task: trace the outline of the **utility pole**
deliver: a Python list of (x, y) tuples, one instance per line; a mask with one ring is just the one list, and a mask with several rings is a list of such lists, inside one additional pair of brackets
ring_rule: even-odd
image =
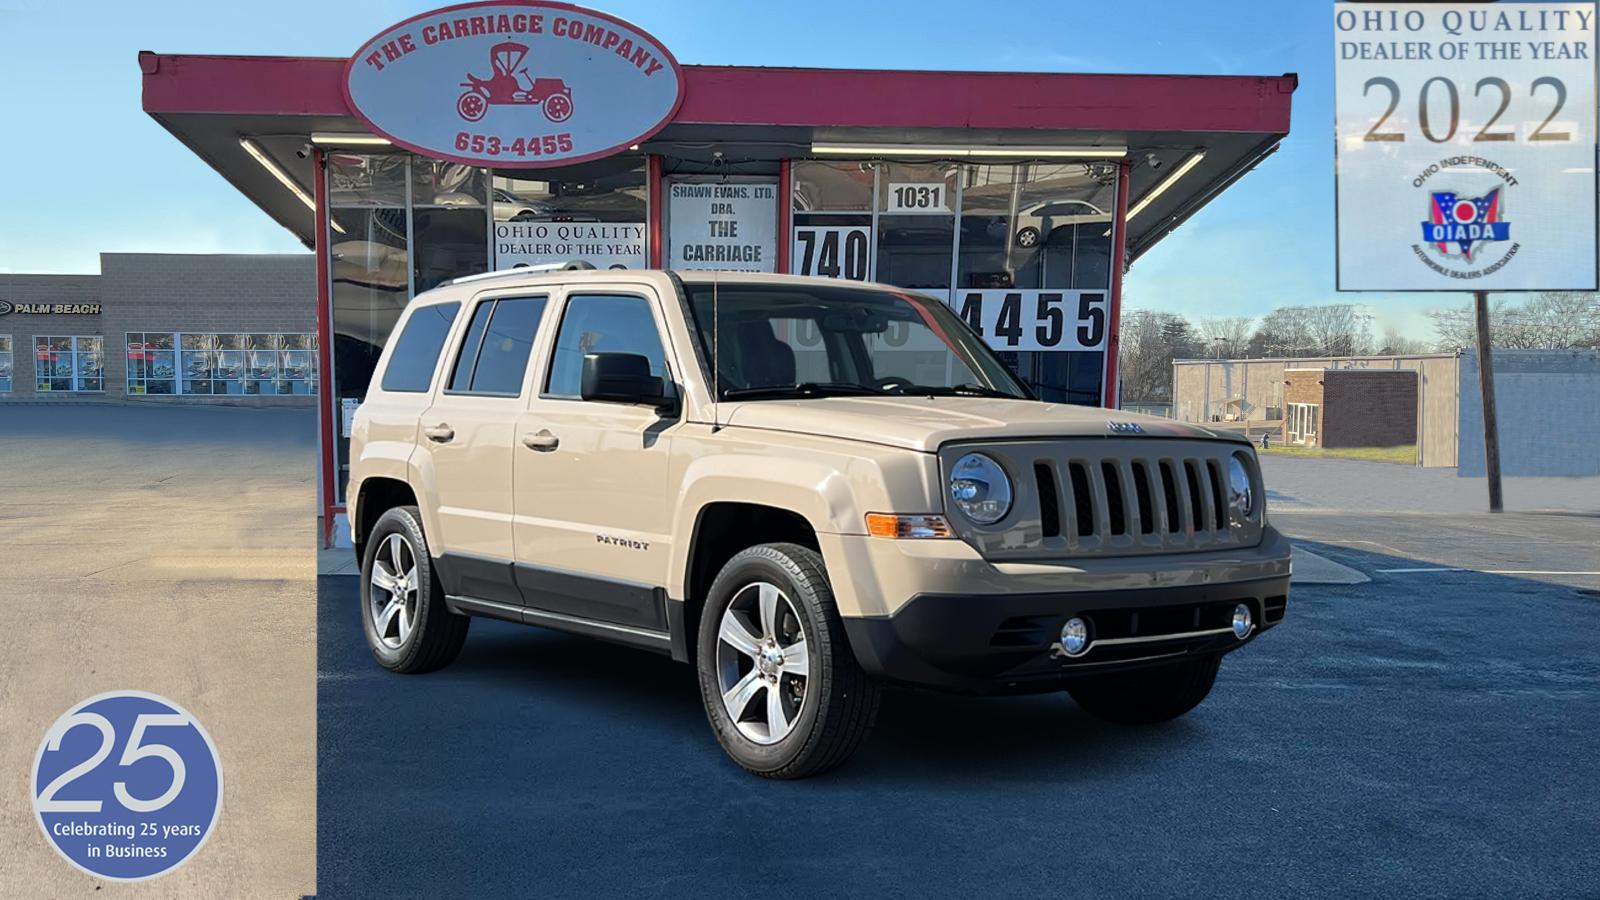
[(1476, 325), (1476, 340), (1483, 421), (1485, 460), (1490, 512), (1499, 513), (1503, 509), (1500, 459), (1488, 308), (1488, 292), (1477, 290), (1474, 294)]

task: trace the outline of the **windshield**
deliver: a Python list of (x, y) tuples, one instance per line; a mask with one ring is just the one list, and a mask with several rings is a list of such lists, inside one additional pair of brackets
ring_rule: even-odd
[[(846, 285), (834, 286), (735, 283), (715, 285), (709, 281), (684, 284), (706, 354), (717, 359), (720, 399), (750, 399), (853, 395), (965, 395), (1031, 399), (1031, 395), (958, 316), (939, 301), (913, 294)], [(714, 305), (718, 315), (717, 328), (712, 327)]]

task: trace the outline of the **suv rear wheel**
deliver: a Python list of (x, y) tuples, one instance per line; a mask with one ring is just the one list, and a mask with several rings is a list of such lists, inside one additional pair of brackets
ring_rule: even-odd
[(754, 546), (735, 555), (715, 578), (700, 621), (697, 662), (703, 700), (709, 720), (721, 746), (742, 768), (764, 777), (784, 779), (807, 777), (839, 765), (864, 741), (877, 715), (880, 688), (863, 673), (850, 651), (819, 553), (799, 545), (783, 543)]
[(365, 547), (361, 580), (362, 616), (366, 641), (379, 664), (393, 671), (410, 674), (435, 670), (452, 662), (461, 651), (471, 618), (453, 613), (446, 607), (443, 588), (434, 573), (417, 507), (405, 506), (387, 510), (373, 527)]
[(1199, 659), (1129, 672), (1095, 676), (1072, 683), (1066, 690), (1083, 709), (1100, 719), (1119, 724), (1151, 724), (1168, 721), (1187, 713), (1204, 700), (1212, 688), (1220, 663), (1219, 654)]

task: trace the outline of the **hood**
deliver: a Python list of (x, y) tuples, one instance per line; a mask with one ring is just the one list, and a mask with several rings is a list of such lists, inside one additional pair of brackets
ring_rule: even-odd
[(931, 453), (945, 443), (959, 440), (1076, 437), (1127, 437), (1111, 432), (1110, 422), (1136, 422), (1145, 436), (1196, 439), (1217, 438), (1242, 441), (1235, 433), (1153, 416), (1093, 407), (980, 397), (945, 397), (887, 396), (748, 401), (720, 404), (720, 418), (725, 425), (870, 442)]

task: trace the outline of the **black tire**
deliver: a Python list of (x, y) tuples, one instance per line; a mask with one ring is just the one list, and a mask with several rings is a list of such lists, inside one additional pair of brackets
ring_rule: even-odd
[(1144, 725), (1169, 721), (1185, 714), (1201, 703), (1211, 691), (1220, 663), (1220, 655), (1211, 655), (1199, 659), (1129, 672), (1096, 676), (1072, 683), (1066, 690), (1081, 707), (1096, 717), (1115, 724)]
[(1019, 230), (1015, 237), (1015, 241), (1018, 246), (1025, 248), (1031, 248), (1039, 244), (1041, 233), (1038, 228), (1032, 226), (1028, 226)]
[[(796, 779), (815, 775), (840, 765), (863, 743), (875, 722), (880, 702), (880, 686), (861, 670), (849, 647), (820, 554), (797, 544), (777, 543), (751, 547), (735, 555), (722, 569), (711, 587), (699, 624), (697, 663), (703, 702), (716, 738), (729, 757), (749, 772), (771, 779)], [(746, 737), (728, 715), (718, 683), (718, 640), (723, 614), (741, 591), (758, 582), (772, 583), (792, 601), (806, 639), (809, 674), (804, 678), (804, 698), (791, 731), (775, 743), (761, 744)]]
[[(415, 674), (436, 670), (452, 662), (462, 649), (470, 623), (470, 617), (451, 612), (446, 606), (443, 588), (433, 568), (418, 508), (404, 505), (386, 511), (372, 529), (365, 546), (360, 588), (363, 631), (374, 658), (385, 668), (398, 673)], [(379, 554), (396, 534), (406, 543), (415, 566), (417, 587), (411, 631), (397, 646), (392, 646), (379, 636), (375, 623), (373, 571)]]

